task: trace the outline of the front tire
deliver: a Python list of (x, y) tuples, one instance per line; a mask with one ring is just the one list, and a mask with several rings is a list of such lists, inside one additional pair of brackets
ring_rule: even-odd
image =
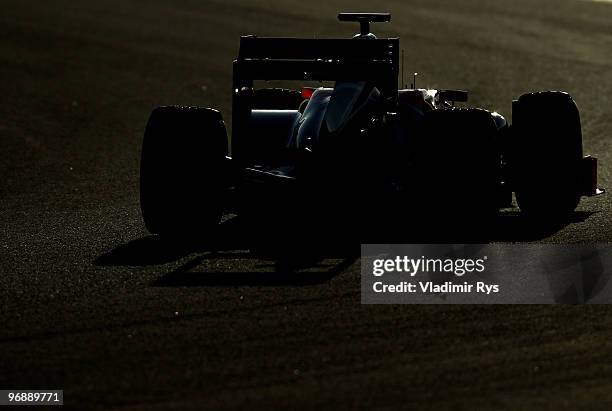
[(147, 229), (152, 233), (167, 236), (192, 236), (196, 234), (205, 234), (219, 223), (222, 213), (222, 192), (225, 185), (223, 171), (228, 150), (227, 135), (221, 114), (213, 109), (193, 107), (168, 106), (156, 108), (151, 114), (144, 135), (141, 157), (140, 180), (140, 200), (142, 216)]

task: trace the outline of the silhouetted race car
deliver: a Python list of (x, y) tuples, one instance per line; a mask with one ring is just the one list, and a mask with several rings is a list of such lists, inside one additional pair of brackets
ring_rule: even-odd
[[(390, 22), (390, 13), (341, 13), (338, 20), (359, 22), (361, 31), (351, 39), (322, 39), (241, 37), (239, 54), (233, 65), (233, 84), (231, 158), (228, 154), (228, 139), (221, 113), (211, 108), (172, 106), (155, 108), (147, 124), (142, 151), (140, 189), (142, 215), (149, 232), (163, 234), (197, 233), (217, 225), (224, 213), (292, 217), (323, 215), (359, 217), (398, 214), (421, 221), (449, 215), (453, 218), (485, 220), (513, 204), (513, 193), (522, 212), (538, 218), (562, 219), (575, 210), (582, 196), (598, 195), (596, 158), (583, 156), (580, 116), (576, 105), (568, 93), (553, 91), (527, 93), (512, 102), (513, 122), (511, 126), (502, 115), (479, 108), (457, 108), (454, 103), (468, 101), (466, 91), (398, 88), (400, 53), (399, 38), (379, 39), (369, 31), (370, 22)], [(312, 82), (326, 82), (334, 87), (263, 88), (254, 86), (270, 80)]]

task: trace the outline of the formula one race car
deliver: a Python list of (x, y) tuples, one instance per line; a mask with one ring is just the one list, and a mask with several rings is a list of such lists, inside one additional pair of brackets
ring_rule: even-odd
[[(146, 127), (142, 151), (140, 190), (142, 215), (148, 231), (162, 235), (197, 233), (213, 228), (225, 213), (297, 217), (316, 215), (383, 216), (393, 212), (420, 220), (446, 215), (461, 219), (486, 219), (496, 215), (501, 208), (512, 207), (513, 195), (524, 214), (538, 218), (561, 219), (574, 211), (582, 196), (598, 195), (596, 158), (583, 156), (580, 118), (576, 104), (567, 93), (554, 91), (527, 93), (513, 102), (513, 125), (509, 124), (502, 115), (479, 108), (457, 108), (454, 103), (467, 101), (467, 91), (453, 90), (398, 89), (400, 51), (398, 38), (379, 39), (369, 31), (370, 22), (390, 22), (390, 13), (341, 13), (338, 20), (360, 22), (360, 32), (351, 39), (322, 39), (241, 37), (239, 56), (234, 62), (231, 158), (228, 154), (228, 139), (221, 113), (211, 108), (172, 106), (154, 109)], [(325, 81), (334, 87), (255, 88), (255, 81)]]

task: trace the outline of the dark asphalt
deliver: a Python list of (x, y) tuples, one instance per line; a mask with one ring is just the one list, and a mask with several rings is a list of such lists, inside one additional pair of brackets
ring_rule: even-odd
[[(194, 247), (163, 243), (146, 233), (140, 218), (137, 186), (141, 136), (149, 113), (155, 106), (174, 103), (219, 107), (229, 124), (231, 66), (241, 34), (348, 37), (356, 28), (335, 21), (337, 11), (366, 10), (375, 6), (363, 1), (191, 1), (4, 1), (0, 4), (0, 176), (0, 389), (64, 389), (65, 403), (76, 409), (140, 409), (315, 408), (520, 409), (608, 409), (612, 404), (612, 318), (608, 306), (364, 306), (360, 305), (358, 245), (342, 247), (317, 259), (295, 259), (287, 246), (281, 258), (252, 250), (258, 233), (245, 233), (231, 221), (223, 226), (223, 240)], [(509, 114), (512, 99), (529, 90), (560, 89), (571, 92), (581, 109), (585, 151), (599, 157), (601, 185), (612, 187), (611, 125), (612, 5), (578, 0), (418, 1), (390, 1), (376, 8), (393, 12), (393, 23), (374, 25), (378, 34), (402, 36), (407, 72), (420, 72), (420, 86), (470, 89), (473, 103)], [(493, 241), (609, 242), (612, 238), (612, 199), (608, 195), (583, 201), (574, 222), (545, 233), (522, 232), (513, 219)]]

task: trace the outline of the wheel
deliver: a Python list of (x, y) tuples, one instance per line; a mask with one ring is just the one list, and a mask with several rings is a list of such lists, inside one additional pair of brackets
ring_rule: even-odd
[(415, 167), (412, 178), (415, 191), (410, 194), (417, 197), (414, 201), (422, 204), (422, 211), (427, 214), (435, 214), (436, 220), (443, 224), (464, 221), (468, 226), (488, 221), (495, 217), (498, 211), (496, 194), (499, 175), (500, 158), (497, 145), (497, 128), (491, 114), (487, 111), (479, 109), (446, 109), (432, 111), (425, 114), (418, 136), (416, 145), (412, 150), (416, 155), (413, 159)]
[(144, 135), (141, 157), (140, 178), (140, 200), (142, 216), (147, 229), (152, 233), (169, 236), (180, 236), (193, 235), (210, 229), (218, 223), (223, 212), (221, 195), (224, 187), (223, 169), (228, 149), (227, 135), (221, 114), (216, 110), (205, 108), (169, 106), (156, 108), (151, 114)]
[(579, 180), (581, 159), (583, 154), (580, 118), (578, 108), (568, 93), (550, 91), (525, 94), (513, 103), (513, 123), (511, 129), (511, 142), (510, 165), (513, 176), (517, 202), (520, 208), (525, 214), (539, 218), (563, 218), (574, 211), (580, 200)]

